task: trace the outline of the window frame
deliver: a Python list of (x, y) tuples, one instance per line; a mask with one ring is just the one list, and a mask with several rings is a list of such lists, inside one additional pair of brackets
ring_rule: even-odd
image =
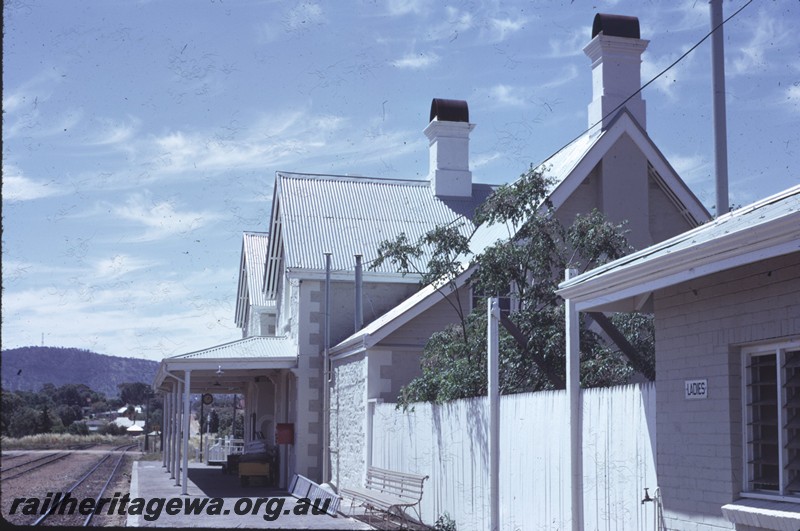
[[(517, 286), (516, 281), (512, 281), (507, 295), (497, 296), (502, 307), (504, 301), (507, 301), (508, 308), (501, 308), (501, 311), (507, 315), (519, 311), (519, 299), (515, 295)], [(488, 296), (475, 295), (475, 285), (470, 285), (469, 290), (469, 300), (470, 306), (469, 310), (471, 311), (477, 308), (476, 300), (480, 300), (485, 307), (485, 300)]]
[[(797, 503), (800, 499), (800, 490), (795, 494), (788, 493), (786, 488), (787, 484), (785, 466), (787, 452), (784, 447), (788, 438), (788, 430), (784, 421), (789, 407), (783, 388), (786, 375), (785, 360), (785, 355), (787, 351), (793, 352), (800, 351), (800, 339), (792, 339), (783, 341), (746, 346), (741, 349), (742, 456), (742, 482), (740, 496), (744, 498), (764, 499)], [(751, 446), (749, 442), (750, 430), (751, 407), (748, 403), (750, 382), (749, 367), (751, 358), (766, 355), (775, 355), (776, 377), (776, 392), (779, 406), (777, 411), (778, 433), (778, 479), (779, 487), (777, 491), (759, 490), (751, 489), (750, 485), (752, 481), (750, 468)]]

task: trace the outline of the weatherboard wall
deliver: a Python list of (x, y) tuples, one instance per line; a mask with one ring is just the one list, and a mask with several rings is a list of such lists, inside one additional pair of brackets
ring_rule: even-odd
[[(657, 292), (655, 297), (658, 455), (658, 476), (666, 526), (670, 529), (713, 530), (735, 528), (722, 514), (721, 507), (737, 500), (742, 489), (742, 436), (741, 347), (755, 342), (772, 341), (800, 335), (800, 252), (736, 268), (688, 282)], [(685, 400), (684, 382), (693, 379), (708, 379), (708, 398), (704, 400)]]

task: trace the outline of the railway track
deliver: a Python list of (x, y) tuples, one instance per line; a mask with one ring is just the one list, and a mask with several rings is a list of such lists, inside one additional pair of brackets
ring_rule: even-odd
[[(115, 512), (107, 510), (111, 505), (99, 506), (95, 516), (93, 509), (101, 498), (111, 499), (106, 492), (110, 487), (118, 491), (123, 481), (121, 467), (130, 461), (126, 457), (129, 451), (136, 448), (137, 444), (126, 444), (122, 446), (99, 448), (91, 452), (52, 451), (44, 455), (40, 452), (33, 456), (29, 453), (23, 455), (26, 462), (20, 463), (15, 460), (3, 470), (2, 496), (3, 517), (11, 523), (24, 526), (49, 526), (84, 527), (92, 525), (124, 525), (124, 517)], [(14, 481), (6, 481), (14, 478), (19, 478)]]
[[(9, 466), (4, 466), (0, 467), (0, 472), (3, 472), (0, 476), (0, 481), (6, 481), (24, 476), (32, 471), (59, 461), (71, 455), (71, 451), (68, 450), (50, 453), (40, 456), (36, 456), (32, 459), (19, 463), (15, 462)], [(16, 459), (31, 456), (26, 453), (14, 456), (10, 456), (2, 458), (5, 463), (10, 459)], [(80, 450), (90, 448), (94, 446), (90, 444), (70, 448), (70, 450)]]
[(43, 455), (37, 458), (2, 469), (3, 474), (0, 478), (0, 481), (6, 481), (20, 477), (25, 475), (32, 471), (56, 462), (68, 457), (71, 454), (67, 452), (61, 452)]
[[(135, 444), (118, 447), (108, 451), (98, 462), (87, 468), (71, 486), (61, 491), (62, 499), (68, 496), (79, 500), (94, 499), (96, 504), (98, 499), (102, 498), (118, 471), (128, 451), (139, 446)], [(94, 512), (88, 514), (82, 514), (80, 510), (65, 509), (61, 515), (61, 505), (54, 503), (52, 508), (28, 525), (39, 526), (46, 522), (50, 525), (77, 527), (78, 526), (89, 527), (95, 516)], [(102, 514), (103, 510), (98, 512)]]

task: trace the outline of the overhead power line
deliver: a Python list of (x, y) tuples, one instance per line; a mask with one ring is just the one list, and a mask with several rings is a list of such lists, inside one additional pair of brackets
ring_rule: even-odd
[(701, 39), (668, 66), (652, 78), (599, 120), (547, 157), (539, 166), (546, 164), (547, 162), (591, 130), (608, 118), (614, 115), (629, 101), (647, 87), (675, 66), (711, 36), (720, 28), (730, 20), (736, 16), (743, 10), (753, 2), (753, 0), (749, 0), (737, 10), (712, 29)]

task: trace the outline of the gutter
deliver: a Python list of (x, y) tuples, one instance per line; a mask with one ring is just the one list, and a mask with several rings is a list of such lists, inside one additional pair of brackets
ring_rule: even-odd
[[(800, 230), (797, 223), (800, 212), (794, 212), (753, 228), (745, 228), (734, 233), (723, 236), (640, 263), (634, 263), (638, 259), (642, 259), (662, 249), (652, 249), (648, 252), (636, 253), (620, 260), (619, 265), (600, 266), (608, 270), (599, 272), (595, 269), (560, 284), (556, 293), (564, 299), (571, 299), (587, 308), (586, 301), (592, 301), (609, 303), (631, 296), (720, 271), (747, 264), (759, 259), (764, 259), (800, 251)], [(691, 238), (690, 234), (675, 243), (681, 243)], [(606, 296), (602, 302), (596, 299)]]

